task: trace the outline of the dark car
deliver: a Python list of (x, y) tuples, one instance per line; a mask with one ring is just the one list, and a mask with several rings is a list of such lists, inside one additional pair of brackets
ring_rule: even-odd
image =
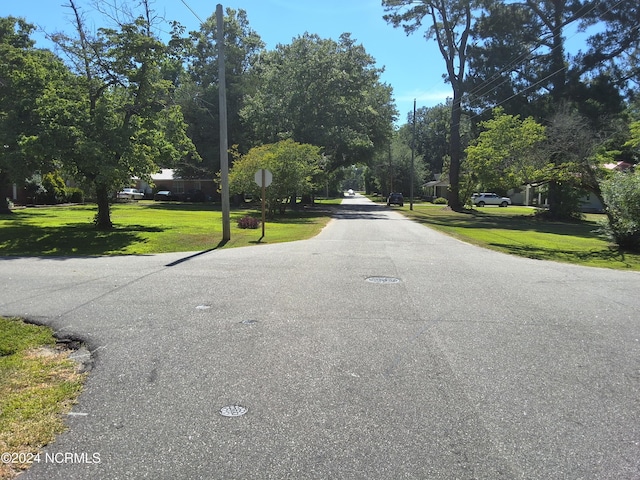
[(189, 190), (179, 196), (180, 200), (187, 202), (206, 202), (206, 195), (200, 190)]
[(173, 201), (177, 200), (177, 196), (175, 195), (170, 191), (166, 190), (162, 190), (154, 194), (154, 200), (157, 201)]
[(387, 201), (387, 206), (389, 206), (393, 204), (398, 205), (402, 207), (404, 203), (404, 201), (402, 193), (392, 193), (388, 196)]

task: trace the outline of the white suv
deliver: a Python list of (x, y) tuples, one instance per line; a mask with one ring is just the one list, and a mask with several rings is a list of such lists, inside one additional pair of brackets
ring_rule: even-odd
[(479, 194), (474, 194), (472, 197), (472, 202), (475, 206), (482, 207), (486, 205), (497, 205), (501, 207), (506, 207), (511, 204), (510, 198), (506, 197), (501, 197), (494, 193), (481, 193)]

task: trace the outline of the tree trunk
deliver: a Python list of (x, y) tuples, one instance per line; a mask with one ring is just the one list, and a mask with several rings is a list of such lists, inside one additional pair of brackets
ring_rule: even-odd
[(96, 228), (102, 230), (109, 230), (113, 228), (113, 225), (110, 218), (110, 207), (108, 190), (105, 185), (96, 185), (96, 192), (98, 211), (96, 215), (95, 222)]
[(461, 104), (461, 94), (460, 90), (454, 87), (454, 97), (452, 107), (450, 130), (451, 134), (450, 143), (450, 166), (449, 177), (450, 186), (448, 198), (448, 202), (451, 209), (458, 211), (462, 211), (462, 204), (459, 195), (459, 183), (461, 156), (461, 148), (460, 125), (462, 113)]
[[(553, 47), (551, 51), (551, 64), (550, 69), (552, 73), (551, 82), (552, 80), (553, 89), (551, 93), (555, 108), (558, 110), (565, 97), (566, 83), (566, 72), (564, 54), (564, 39), (562, 35), (563, 27), (564, 0), (554, 0), (552, 35), (553, 36), (552, 43)], [(553, 180), (549, 182), (549, 195), (548, 199), (549, 207), (549, 213), (552, 218), (560, 218), (564, 216), (563, 207), (565, 192), (563, 187), (557, 181)], [(553, 159), (556, 164), (562, 163), (563, 159)]]
[[(10, 214), (11, 212), (9, 205), (9, 202), (7, 197), (0, 193), (0, 214)], [(8, 176), (0, 172), (0, 192), (4, 192), (4, 187), (10, 184)]]

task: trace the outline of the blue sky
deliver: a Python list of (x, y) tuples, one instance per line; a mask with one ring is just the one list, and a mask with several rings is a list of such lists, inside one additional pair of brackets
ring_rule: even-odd
[[(379, 0), (194, 0), (154, 0), (153, 8), (168, 19), (177, 21), (187, 27), (187, 31), (198, 29), (200, 22), (197, 17), (203, 20), (215, 13), (216, 5), (220, 2), (224, 8), (244, 9), (247, 13), (250, 26), (259, 34), (269, 49), (273, 49), (278, 43), (287, 44), (294, 38), (306, 32), (315, 33), (324, 38), (338, 39), (341, 34), (347, 32), (375, 58), (378, 66), (386, 68), (381, 80), (393, 87), (394, 95), (399, 112), (399, 123), (406, 123), (407, 114), (413, 109), (413, 99), (416, 98), (418, 107), (435, 105), (444, 102), (451, 93), (450, 86), (441, 79), (446, 68), (435, 43), (424, 39), (420, 34), (406, 35), (402, 29), (395, 29), (383, 20), (384, 11)], [(62, 6), (67, 0), (1, 0), (0, 5), (0, 16), (13, 16), (22, 17), (48, 32), (63, 31), (72, 32), (70, 21), (70, 9)], [(79, 5), (86, 6), (85, 10), (96, 28), (105, 25), (97, 14), (91, 14), (88, 0), (76, 0)], [(37, 47), (50, 48), (43, 35), (36, 35)], [(119, 4), (136, 3), (118, 0)]]

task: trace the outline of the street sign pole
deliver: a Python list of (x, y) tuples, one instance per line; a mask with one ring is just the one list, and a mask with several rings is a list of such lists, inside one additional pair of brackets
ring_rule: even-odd
[(266, 188), (272, 183), (273, 177), (272, 173), (266, 169), (260, 169), (255, 173), (254, 178), (255, 182), (261, 187), (262, 193), (262, 236), (260, 240), (265, 237), (266, 210)]
[(261, 168), (262, 200), (262, 235), (261, 239), (265, 237), (265, 232), (266, 210), (266, 170)]

